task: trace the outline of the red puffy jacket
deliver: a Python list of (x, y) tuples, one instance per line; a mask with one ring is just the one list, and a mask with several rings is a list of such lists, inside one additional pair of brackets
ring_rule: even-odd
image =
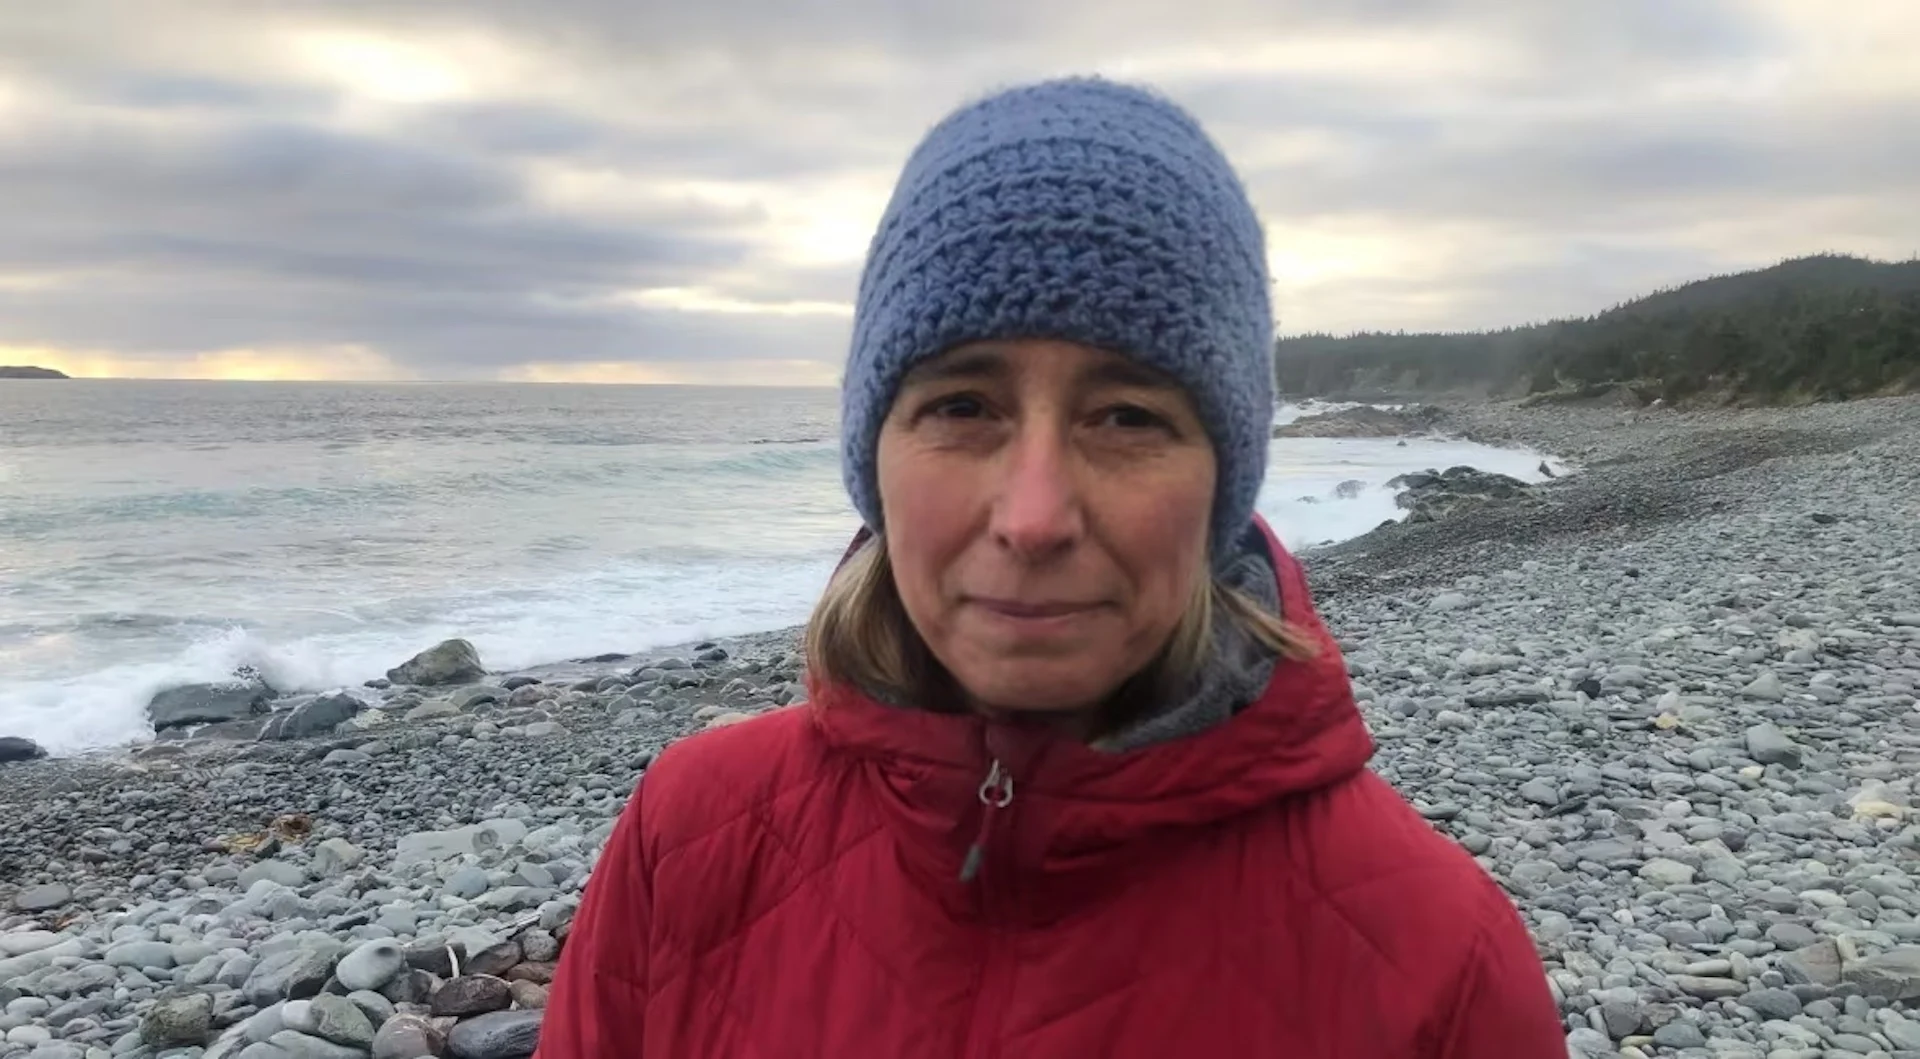
[(626, 810), (592, 878), (554, 983), (539, 1046), (542, 1059), (677, 1059), (1258, 1056), (1279, 1059), (1564, 1059), (1566, 1043), (1540, 962), (1513, 905), (1481, 869), (1363, 765), (1373, 752), (1336, 647), (1312, 610), (1301, 569), (1269, 535), (1287, 616), (1317, 634), (1324, 652), (1315, 662), (1279, 664), (1264, 696), (1222, 725), (1194, 736), (1124, 753), (1103, 753), (1045, 731), (881, 705), (843, 687), (814, 687), (814, 702), (683, 740), (660, 755)]

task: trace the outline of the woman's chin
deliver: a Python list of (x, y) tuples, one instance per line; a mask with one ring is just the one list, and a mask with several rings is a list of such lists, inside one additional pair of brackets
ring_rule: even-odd
[(1093, 710), (1106, 700), (1116, 687), (1108, 675), (1111, 669), (1064, 659), (1019, 658), (965, 667), (967, 671), (954, 673), (971, 698), (993, 713), (1046, 714), (1069, 714)]

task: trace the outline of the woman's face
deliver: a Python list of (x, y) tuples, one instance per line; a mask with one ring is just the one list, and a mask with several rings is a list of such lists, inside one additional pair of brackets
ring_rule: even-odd
[(1203, 576), (1217, 463), (1209, 440), (1189, 396), (1166, 376), (1111, 353), (1061, 341), (1021, 340), (968, 344), (921, 364), (906, 377), (882, 427), (878, 449), (878, 481), (891, 567), (904, 607), (922, 638), (980, 709), (1079, 712), (1098, 706), (1165, 646)]

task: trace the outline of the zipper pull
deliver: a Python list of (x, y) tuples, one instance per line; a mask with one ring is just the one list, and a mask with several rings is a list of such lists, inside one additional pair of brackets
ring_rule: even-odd
[(978, 788), (977, 795), (985, 810), (982, 815), (980, 828), (975, 840), (968, 849), (959, 876), (961, 883), (972, 883), (977, 877), (982, 865), (988, 828), (996, 810), (1006, 809), (1014, 799), (1013, 778), (996, 758), (991, 763), (989, 772)]

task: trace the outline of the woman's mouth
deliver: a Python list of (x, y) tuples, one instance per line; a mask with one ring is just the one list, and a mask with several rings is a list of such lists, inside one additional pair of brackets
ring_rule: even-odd
[(988, 597), (974, 597), (967, 600), (993, 623), (1024, 638), (1064, 633), (1078, 626), (1080, 622), (1103, 609), (1103, 603), (1071, 600), (1032, 600)]

